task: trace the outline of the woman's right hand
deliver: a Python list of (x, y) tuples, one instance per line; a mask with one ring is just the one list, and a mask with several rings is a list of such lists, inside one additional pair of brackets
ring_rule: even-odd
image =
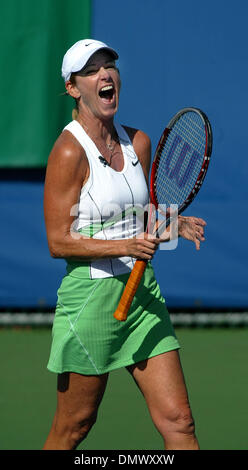
[(138, 259), (151, 260), (153, 257), (159, 245), (162, 240), (151, 235), (146, 233), (140, 233), (137, 237), (125, 240), (126, 243), (127, 255)]

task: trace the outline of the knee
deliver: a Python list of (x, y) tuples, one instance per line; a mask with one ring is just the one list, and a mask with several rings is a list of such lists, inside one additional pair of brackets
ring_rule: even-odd
[(85, 439), (95, 422), (96, 422), (97, 414), (98, 413), (85, 410), (77, 414), (68, 416), (61, 419), (57, 421), (56, 426), (57, 434), (60, 434), (62, 440), (66, 442), (66, 446), (71, 449), (76, 449), (79, 444)]
[(194, 434), (195, 430), (195, 425), (193, 417), (191, 411), (189, 407), (185, 407), (187, 408), (180, 408), (176, 410), (174, 416), (172, 416), (171, 424), (175, 427), (176, 431), (179, 432), (186, 434)]
[(179, 433), (187, 435), (194, 435), (195, 431), (195, 425), (193, 417), (190, 408), (187, 404), (182, 406), (176, 406), (166, 413), (163, 413), (158, 419), (158, 428), (163, 436), (167, 435), (169, 433)]
[(72, 447), (75, 448), (86, 438), (89, 432), (95, 423), (97, 417), (97, 413), (90, 413), (88, 414), (80, 415), (74, 418), (71, 423), (70, 430), (70, 438)]

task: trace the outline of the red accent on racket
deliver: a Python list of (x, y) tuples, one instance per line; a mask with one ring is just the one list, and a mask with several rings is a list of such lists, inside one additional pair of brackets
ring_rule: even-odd
[[(151, 172), (150, 185), (150, 210), (146, 233), (150, 233), (153, 225), (154, 217), (153, 218), (154, 211), (153, 207), (167, 216), (165, 220), (156, 232), (157, 237), (169, 225), (171, 221), (168, 210), (170, 205), (174, 204), (178, 206), (178, 214), (182, 213), (194, 199), (200, 188), (206, 175), (212, 150), (212, 132), (210, 123), (206, 115), (199, 108), (183, 108), (172, 118), (162, 134), (158, 144), (156, 150)], [(130, 307), (146, 267), (148, 261), (140, 260), (136, 261), (120, 300), (119, 304), (114, 314), (115, 318), (121, 321), (125, 321)], [(166, 206), (166, 212), (160, 208)]]

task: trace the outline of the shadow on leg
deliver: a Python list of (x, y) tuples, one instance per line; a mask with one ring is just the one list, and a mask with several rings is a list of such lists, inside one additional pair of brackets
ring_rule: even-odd
[(71, 450), (76, 449), (79, 443), (83, 441), (96, 421), (99, 406), (103, 397), (106, 387), (108, 378), (108, 374), (96, 376), (87, 376), (69, 372), (58, 375), (57, 392), (57, 408), (49, 435), (44, 446), (44, 450)]

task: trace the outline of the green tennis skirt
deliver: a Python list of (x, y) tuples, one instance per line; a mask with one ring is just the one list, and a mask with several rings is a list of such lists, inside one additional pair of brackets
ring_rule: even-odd
[(71, 269), (65, 276), (58, 291), (58, 297), (52, 332), (52, 343), (48, 367), (51, 372), (62, 373), (68, 371), (88, 375), (99, 375), (121, 367), (127, 366), (148, 358), (180, 347), (173, 328), (165, 303), (155, 278), (152, 266), (149, 262), (144, 274), (129, 312), (128, 319), (124, 322), (117, 321), (113, 316), (128, 278), (129, 274), (101, 279), (90, 279), (80, 275), (80, 269)]

